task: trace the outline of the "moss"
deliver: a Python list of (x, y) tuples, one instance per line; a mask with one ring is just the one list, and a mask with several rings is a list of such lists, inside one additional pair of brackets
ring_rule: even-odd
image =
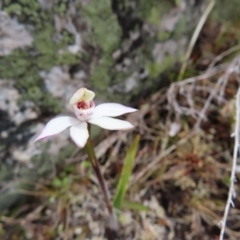
[(139, 5), (137, 8), (137, 15), (142, 18), (146, 19), (147, 22), (156, 26), (159, 26), (162, 16), (163, 16), (170, 11), (170, 9), (174, 7), (176, 4), (172, 1), (161, 1), (161, 3), (157, 2), (159, 1), (151, 0), (147, 1), (143, 0), (140, 0)]
[[(5, 1), (4, 10), (18, 17), (19, 21), (34, 26), (32, 33), (34, 37), (34, 42), (32, 47), (24, 50), (17, 50), (3, 60), (0, 58), (0, 77), (16, 79), (16, 85), (23, 95), (25, 99), (29, 99), (37, 103), (48, 111), (52, 111), (52, 109), (60, 109), (57, 101), (48, 96), (43, 81), (39, 76), (39, 71), (43, 70), (48, 71), (54, 66), (63, 64), (72, 65), (79, 65), (79, 61), (88, 62), (90, 66), (90, 85), (96, 90), (97, 94), (104, 98), (122, 101), (129, 101), (130, 95), (122, 97), (121, 94), (105, 93), (109, 86), (118, 85), (124, 89), (124, 80), (134, 72), (138, 71), (141, 67), (148, 66), (152, 73), (150, 77), (157, 76), (161, 68), (165, 69), (165, 63), (167, 64), (168, 59), (163, 63), (163, 67), (155, 65), (152, 55), (152, 48), (156, 40), (161, 41), (165, 41), (171, 37), (168, 32), (156, 32), (156, 36), (152, 37), (147, 37), (143, 36), (143, 42), (140, 46), (128, 53), (130, 58), (135, 54), (139, 60), (137, 64), (130, 67), (128, 72), (120, 72), (115, 69), (115, 64), (112, 58), (112, 53), (117, 49), (125, 44), (122, 38), (122, 30), (117, 18), (116, 14), (112, 11), (111, 0), (92, 0), (81, 6), (77, 6), (88, 25), (88, 29), (83, 31), (82, 35), (84, 44), (86, 42), (93, 47), (94, 52), (90, 54), (86, 51), (83, 56), (79, 55), (74, 55), (68, 52), (67, 46), (74, 43), (74, 36), (65, 30), (61, 33), (61, 37), (58, 41), (54, 40), (55, 29), (54, 28), (54, 14), (58, 14), (64, 16), (68, 8), (68, 3), (58, 0), (53, 5), (52, 9), (48, 10), (43, 10), (37, 1), (29, 0), (20, 0), (13, 4), (9, 1)], [(131, 17), (133, 19), (138, 18), (145, 22), (158, 26), (162, 17), (167, 12), (178, 3), (174, 0), (170, 1), (164, 1), (160, 4), (154, 0), (139, 0)], [(119, 7), (123, 10), (132, 5), (129, 0), (119, 1)], [(180, 24), (180, 29), (174, 37), (178, 38), (184, 30), (185, 24), (184, 18)], [(140, 25), (135, 25), (134, 32), (137, 27), (141, 28)]]
[(111, 8), (111, 4), (110, 0), (104, 0), (100, 1), (96, 0), (92, 0), (88, 5), (84, 6), (83, 7), (86, 19), (87, 19), (90, 24), (92, 28), (91, 37), (91, 42), (101, 47), (102, 50), (104, 55), (107, 55), (112, 54), (113, 51), (118, 47), (120, 39), (121, 34), (121, 30), (116, 17), (113, 13)]
[(148, 70), (149, 74), (151, 78), (155, 78), (159, 76), (162, 73), (168, 69), (170, 69), (175, 62), (176, 60), (177, 59), (173, 56), (165, 56), (165, 57), (162, 63), (160, 64), (156, 62), (154, 62), (146, 66), (146, 67)]
[(159, 64), (157, 62), (153, 62), (146, 66), (147, 71), (148, 69), (149, 75), (150, 77), (155, 78), (159, 75), (160, 71), (159, 70)]
[(150, 23), (157, 24), (155, 23), (159, 24), (160, 20), (160, 18), (163, 14), (168, 12), (168, 11), (173, 5), (173, 3), (172, 2), (167, 0), (163, 1), (160, 4), (158, 1), (152, 0), (147, 0), (149, 1), (144, 0), (140, 0), (136, 10), (138, 12), (135, 14), (141, 18), (145, 19)]
[(17, 15), (21, 14), (22, 10), (22, 9), (21, 5), (20, 5), (16, 3), (13, 3), (4, 10), (9, 14), (12, 14), (13, 13)]
[(157, 26), (159, 25), (160, 21), (160, 14), (158, 9), (156, 8), (158, 7), (152, 7), (148, 18), (147, 17), (147, 22), (148, 22)]
[(172, 34), (171, 39), (176, 40), (178, 40), (184, 36), (184, 34), (189, 34), (188, 29), (187, 31), (187, 27), (189, 24), (189, 20), (187, 16), (183, 15), (182, 15), (175, 27), (174, 33)]
[[(85, 7), (84, 8), (86, 17), (92, 29), (92, 31), (88, 37), (95, 46), (101, 49), (100, 61), (92, 63), (91, 80), (92, 84), (102, 96), (110, 100), (128, 102), (134, 93), (122, 95), (125, 87), (125, 83), (124, 80), (134, 72), (140, 70), (141, 66), (145, 66), (147, 61), (153, 57), (151, 51), (154, 40), (151, 38), (144, 39), (144, 44), (137, 49), (133, 49), (131, 53), (129, 51), (129, 58), (132, 54), (136, 55), (139, 60), (137, 64), (130, 66), (127, 72), (120, 72), (115, 69), (114, 63), (112, 57), (112, 53), (121, 46), (124, 46), (125, 42), (121, 39), (122, 35), (121, 29), (115, 14), (112, 11), (109, 0), (99, 1), (95, 0)], [(149, 13), (156, 5), (155, 1), (140, 1), (140, 5), (138, 5), (134, 15), (143, 17), (144, 16), (149, 16)], [(129, 5), (129, 1), (119, 1), (119, 7), (123, 12)], [(114, 94), (105, 92), (110, 86), (118, 86), (118, 90), (114, 90)], [(135, 91), (141, 91), (139, 89)], [(146, 6), (144, 6), (146, 2)], [(136, 28), (134, 28), (135, 32)]]
[(42, 109), (44, 111), (55, 113), (60, 112), (60, 105), (58, 100), (52, 98), (45, 88), (43, 79), (38, 75), (41, 70), (49, 71), (53, 66), (65, 64), (69, 64), (69, 65), (78, 63), (80, 59), (80, 55), (73, 55), (67, 50), (67, 46), (73, 43), (74, 36), (66, 31), (62, 32), (60, 40), (56, 41), (54, 39), (54, 35), (55, 31), (54, 26), (54, 13), (64, 14), (66, 10), (66, 5), (63, 3), (55, 4), (53, 9), (47, 10), (43, 10), (37, 1), (27, 0), (19, 0), (18, 3), (11, 3), (11, 1), (5, 1), (4, 7), (4, 11), (8, 12), (9, 14), (17, 16), (19, 21), (26, 24), (34, 26), (34, 28), (31, 32), (34, 38), (34, 41), (32, 46), (25, 49), (18, 49), (12, 52), (11, 54), (0, 59), (0, 78), (15, 80), (16, 84), (15, 85), (22, 95), (24, 100), (30, 100), (38, 104)]
[(169, 39), (170, 39), (171, 34), (167, 31), (162, 31), (158, 32), (158, 33), (157, 37), (158, 41), (163, 42)]
[(16, 2), (18, 3), (12, 3), (12, 1), (11, 0), (9, 1), (5, 1), (4, 6), (4, 11), (5, 11), (9, 14), (20, 15), (18, 16), (24, 17), (25, 14), (29, 15), (37, 15), (37, 12), (40, 8), (40, 6), (37, 1), (25, 0), (20, 0)]
[(219, 21), (223, 23), (231, 23), (231, 25), (234, 23), (238, 23), (238, 27), (239, 26), (240, 16), (239, 17), (240, 1), (238, 0), (232, 0), (231, 3), (227, 0), (224, 0), (220, 1), (216, 1), (216, 3), (212, 12), (211, 17), (212, 17), (214, 21)]
[(65, 14), (67, 9), (67, 4), (63, 2), (61, 2), (56, 9), (56, 11), (60, 16), (64, 17)]
[(118, 23), (116, 16), (112, 11), (111, 6), (111, 0), (104, 0), (100, 1), (96, 0), (91, 0), (88, 5), (83, 6), (84, 14), (85, 17), (92, 29), (85, 38), (93, 45), (101, 51), (100, 61), (94, 62), (92, 66), (91, 77), (91, 83), (98, 91), (101, 95), (105, 95), (107, 89), (111, 82), (111, 75), (110, 71), (113, 66), (112, 52), (117, 49), (120, 43), (121, 35), (121, 29)]

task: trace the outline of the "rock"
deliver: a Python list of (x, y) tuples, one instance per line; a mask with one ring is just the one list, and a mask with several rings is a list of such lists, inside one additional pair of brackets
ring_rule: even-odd
[[(63, 158), (64, 154), (69, 153), (75, 146), (69, 142), (68, 134), (61, 134), (45, 142), (33, 144), (34, 139), (49, 119), (58, 114), (71, 114), (68, 105), (69, 98), (79, 87), (86, 86), (92, 88), (97, 94), (99, 102), (103, 101), (128, 102), (135, 96), (144, 95), (148, 90), (155, 91), (162, 82), (162, 74), (174, 68), (175, 64), (181, 60), (185, 53), (191, 36), (208, 2), (207, 0), (198, 1), (188, 0), (172, 1), (166, 0), (160, 1), (148, 0), (131, 1), (111, 0), (91, 0), (61, 1), (57, 4), (53, 1), (39, 0), (25, 0), (24, 4), (20, 1), (7, 1), (1, 5), (3, 9), (0, 13), (0, 56), (5, 56), (0, 58), (0, 116), (1, 120), (0, 131), (0, 154), (1, 160), (0, 181), (11, 181), (15, 184), (10, 187), (2, 189), (0, 196), (0, 210), (6, 209), (23, 197), (13, 191), (20, 185), (14, 183), (19, 179), (27, 179), (34, 182), (39, 178), (52, 172), (52, 165)], [(239, 6), (239, 1), (235, 0), (229, 7)], [(228, 1), (224, 0), (223, 3), (228, 6)]]
[(33, 38), (24, 26), (25, 25), (20, 24), (16, 18), (10, 18), (10, 17), (6, 12), (2, 11), (0, 11), (0, 56), (2, 56), (10, 54), (14, 49), (23, 48), (32, 44), (33, 40)]

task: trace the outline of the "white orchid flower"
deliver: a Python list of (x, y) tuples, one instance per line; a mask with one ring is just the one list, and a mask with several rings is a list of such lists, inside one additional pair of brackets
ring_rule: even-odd
[(137, 109), (132, 108), (116, 103), (107, 103), (101, 104), (95, 107), (93, 100), (95, 93), (85, 88), (80, 88), (72, 97), (69, 103), (77, 118), (67, 116), (63, 116), (55, 118), (49, 121), (35, 141), (35, 142), (57, 134), (70, 127), (70, 135), (72, 139), (76, 144), (80, 148), (84, 147), (87, 141), (89, 134), (87, 126), (87, 122), (93, 124), (97, 125), (105, 129), (112, 130), (126, 130), (130, 129), (134, 127), (130, 122), (112, 118), (118, 116), (129, 113), (137, 111)]

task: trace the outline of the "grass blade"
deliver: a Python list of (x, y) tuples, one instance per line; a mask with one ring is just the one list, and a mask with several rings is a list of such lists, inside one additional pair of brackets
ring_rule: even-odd
[(149, 211), (150, 209), (142, 204), (130, 201), (123, 200), (122, 205), (123, 208), (126, 208), (134, 210), (143, 211)]
[(121, 209), (123, 201), (124, 198), (127, 190), (129, 179), (131, 175), (132, 170), (134, 163), (135, 158), (138, 147), (140, 136), (139, 138), (139, 135), (135, 137), (135, 138), (128, 150), (124, 161), (124, 165), (121, 174), (118, 184), (116, 193), (115, 195), (113, 204), (115, 208), (120, 209)]

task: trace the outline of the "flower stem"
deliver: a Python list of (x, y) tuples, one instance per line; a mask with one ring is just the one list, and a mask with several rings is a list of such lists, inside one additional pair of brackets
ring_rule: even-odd
[[(108, 211), (110, 215), (110, 228), (114, 230), (116, 230), (118, 229), (118, 225), (116, 215), (111, 202), (110, 198), (110, 194), (103, 176), (101, 172), (99, 163), (96, 157), (93, 145), (91, 140), (90, 137), (89, 137), (85, 146), (85, 151), (87, 152), (88, 156), (93, 168), (104, 196), (105, 201)], [(90, 126), (88, 123), (88, 127), (89, 133), (90, 135)]]

